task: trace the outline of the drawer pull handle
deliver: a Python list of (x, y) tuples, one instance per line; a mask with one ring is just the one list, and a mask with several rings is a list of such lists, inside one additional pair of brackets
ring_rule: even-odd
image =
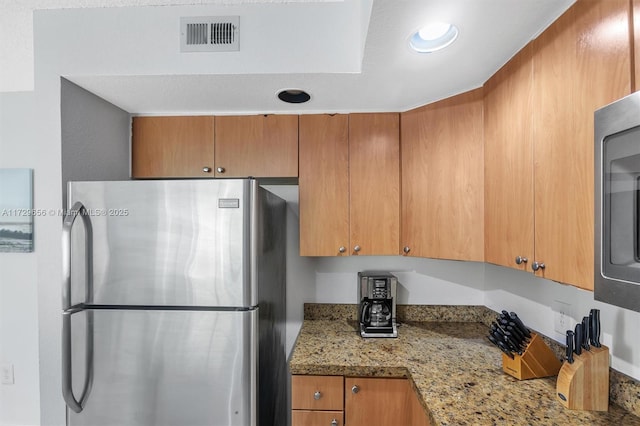
[(335, 419), (334, 418), (331, 422), (331, 426), (338, 426), (338, 421)]
[(321, 392), (320, 391), (316, 391), (314, 394), (314, 398), (315, 400), (319, 400), (322, 396)]
[(351, 388), (352, 392), (352, 393), (357, 394), (360, 390), (359, 386), (357, 385), (355, 385)]

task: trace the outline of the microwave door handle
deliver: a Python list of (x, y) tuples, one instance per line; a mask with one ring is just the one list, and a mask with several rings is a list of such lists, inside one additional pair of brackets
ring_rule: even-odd
[(69, 309), (72, 303), (71, 296), (71, 232), (77, 217), (81, 216), (85, 229), (85, 265), (86, 269), (85, 284), (85, 295), (86, 303), (93, 303), (93, 236), (91, 220), (85, 207), (81, 202), (76, 202), (64, 218), (63, 223), (62, 248), (63, 266), (63, 275), (62, 300), (63, 310)]

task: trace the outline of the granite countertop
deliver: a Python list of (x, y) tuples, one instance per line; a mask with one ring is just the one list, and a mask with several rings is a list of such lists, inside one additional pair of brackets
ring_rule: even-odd
[(393, 377), (409, 377), (433, 425), (488, 425), (499, 424), (522, 425), (640, 425), (640, 418), (611, 403), (608, 412), (578, 411), (565, 409), (555, 397), (556, 377), (520, 381), (502, 372), (501, 352), (486, 339), (487, 326), (479, 322), (400, 322), (398, 339), (362, 339), (357, 332), (357, 322), (353, 318), (341, 319), (305, 319), (290, 360), (290, 374)]

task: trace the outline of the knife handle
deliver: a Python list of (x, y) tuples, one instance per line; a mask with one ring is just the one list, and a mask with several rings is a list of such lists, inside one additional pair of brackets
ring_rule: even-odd
[(591, 309), (590, 313), (593, 319), (591, 323), (591, 330), (592, 346), (599, 348), (601, 347), (600, 340), (601, 327), (600, 320), (600, 313), (599, 309)]
[(503, 352), (504, 353), (512, 359), (515, 359), (515, 357), (512, 352), (508, 349), (504, 343), (505, 342), (498, 341), (498, 346)]
[(531, 338), (531, 334), (527, 328), (515, 312), (511, 312), (510, 315), (511, 320), (519, 327), (522, 332), (527, 338)]
[(512, 321), (510, 321), (508, 327), (510, 327), (509, 331), (513, 330), (513, 333), (517, 335), (517, 336), (522, 342), (526, 344), (527, 339), (517, 325)]
[(574, 337), (575, 341), (574, 350), (577, 355), (581, 355), (583, 341), (582, 343), (583, 337), (582, 325), (583, 324), (579, 323), (575, 325)]
[(590, 325), (589, 316), (584, 316), (582, 322), (582, 327), (583, 335), (582, 344), (584, 349), (586, 350), (590, 350)]
[(506, 343), (516, 352), (521, 355), (522, 353), (519, 343), (517, 341), (508, 330), (505, 333), (506, 339)]
[(571, 364), (572, 363), (574, 362), (573, 357), (574, 333), (574, 332), (570, 330), (566, 330), (566, 358), (567, 362)]

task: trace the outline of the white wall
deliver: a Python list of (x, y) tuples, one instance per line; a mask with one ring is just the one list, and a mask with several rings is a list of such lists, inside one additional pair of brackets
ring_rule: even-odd
[[(36, 425), (40, 423), (39, 399), (38, 331), (37, 265), (42, 254), (39, 235), (40, 218), (34, 218), (35, 233), (34, 253), (0, 253), (0, 364), (13, 364), (15, 385), (0, 385), (0, 425)], [(34, 99), (33, 93), (0, 93), (0, 168), (35, 168), (34, 181), (37, 188), (43, 176), (39, 167), (43, 159), (37, 155), (39, 148), (34, 136), (33, 115)], [(34, 197), (37, 204), (38, 190)]]

